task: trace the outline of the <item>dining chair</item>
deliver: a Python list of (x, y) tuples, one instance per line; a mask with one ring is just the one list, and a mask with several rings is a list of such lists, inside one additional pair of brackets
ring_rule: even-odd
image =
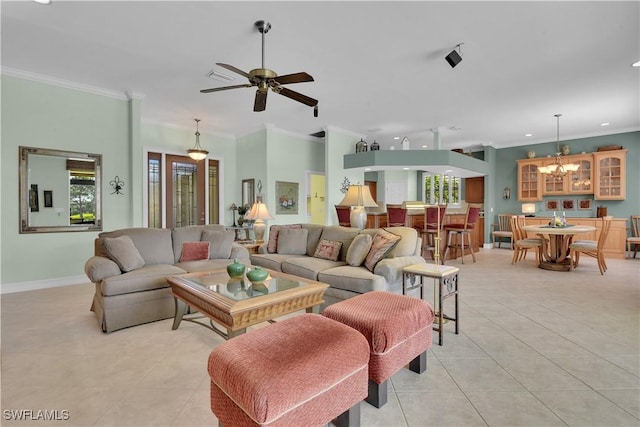
[(511, 226), (510, 221), (511, 214), (498, 214), (498, 220), (497, 224), (491, 224), (491, 231), (493, 247), (495, 247), (496, 239), (498, 243), (498, 248), (500, 248), (503, 239), (508, 239), (509, 244), (511, 249), (513, 249), (513, 234)]
[(539, 265), (542, 261), (542, 238), (530, 238), (522, 228), (524, 225), (524, 215), (512, 215), (510, 218), (510, 223), (513, 234), (513, 251), (512, 264), (525, 259), (529, 249), (535, 250), (536, 254), (536, 258)]
[[(446, 260), (450, 249), (454, 249), (454, 258), (457, 258), (457, 253), (458, 249), (461, 249), (462, 264), (464, 264), (465, 242), (465, 237), (468, 243), (467, 246), (470, 250), (474, 264), (476, 262), (475, 257), (471, 243), (471, 233), (475, 226), (479, 217), (481, 208), (477, 206), (468, 205), (465, 217), (465, 220), (463, 224), (448, 224), (444, 226), (444, 229), (446, 236), (447, 245), (443, 259)], [(458, 241), (458, 235), (460, 238)]]
[(335, 205), (335, 208), (337, 213), (338, 221), (340, 226), (351, 227), (350, 216), (350, 207), (348, 206)]
[(406, 222), (406, 216), (407, 210), (400, 204), (386, 204), (387, 222), (387, 227), (396, 227), (405, 226)]
[(577, 267), (579, 263), (580, 253), (597, 259), (598, 265), (601, 275), (603, 275), (607, 268), (603, 250), (611, 224), (612, 216), (606, 216), (602, 218), (602, 226), (599, 237), (596, 241), (588, 240), (582, 240), (574, 242), (569, 245), (570, 252), (569, 256), (570, 260), (570, 271), (572, 271), (574, 267)]
[(638, 246), (640, 246), (640, 215), (632, 215), (630, 218), (632, 235), (626, 239), (627, 251), (631, 258), (631, 249), (633, 246), (633, 258), (635, 258), (638, 250)]
[[(446, 212), (446, 205), (439, 205), (437, 206), (429, 206), (425, 207), (424, 220), (424, 228), (419, 230), (423, 241), (422, 253), (429, 252), (432, 258), (435, 259), (436, 244), (435, 239), (439, 231), (442, 236), (444, 220)], [(444, 259), (438, 246), (439, 259), (441, 263), (444, 264)]]

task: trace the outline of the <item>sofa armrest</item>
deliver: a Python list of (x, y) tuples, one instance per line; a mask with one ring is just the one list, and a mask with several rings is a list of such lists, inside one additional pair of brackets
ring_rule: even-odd
[(268, 244), (266, 241), (259, 246), (257, 251), (258, 251), (259, 254), (267, 254), (268, 252)]
[(121, 275), (122, 273), (119, 267), (115, 262), (108, 258), (100, 256), (92, 256), (85, 264), (84, 270), (87, 276), (91, 281), (93, 283), (97, 283), (106, 278), (114, 276)]
[(231, 252), (230, 259), (246, 260), (250, 260), (250, 256), (248, 250), (242, 245), (237, 243), (233, 243)]
[(406, 266), (418, 263), (423, 263), (426, 261), (420, 256), (413, 255), (413, 256), (386, 258), (380, 261), (374, 268), (374, 273), (385, 277), (385, 278), (389, 284), (402, 282), (402, 269)]

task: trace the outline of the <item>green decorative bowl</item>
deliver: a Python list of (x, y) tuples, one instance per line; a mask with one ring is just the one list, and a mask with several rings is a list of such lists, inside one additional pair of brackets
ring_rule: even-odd
[(259, 267), (256, 267), (247, 272), (247, 278), (253, 283), (262, 283), (268, 276), (268, 271), (263, 269)]
[(243, 277), (245, 270), (245, 265), (241, 263), (236, 259), (234, 259), (234, 262), (226, 267), (228, 273), (231, 278)]

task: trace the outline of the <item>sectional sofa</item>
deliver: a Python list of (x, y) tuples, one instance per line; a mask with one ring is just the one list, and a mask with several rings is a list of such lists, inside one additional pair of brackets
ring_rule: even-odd
[(103, 333), (175, 316), (174, 300), (165, 277), (173, 275), (224, 268), (235, 258), (249, 264), (249, 254), (246, 248), (234, 242), (234, 232), (225, 230), (224, 225), (206, 225), (202, 226), (191, 226), (173, 229), (133, 228), (100, 233), (94, 244), (94, 255), (85, 263), (85, 273), (96, 286), (91, 309), (96, 315)]
[(270, 227), (269, 240), (260, 246), (257, 254), (251, 254), (251, 264), (330, 284), (324, 295), (325, 302), (321, 308), (366, 292), (382, 290), (397, 293), (402, 293), (402, 268), (408, 265), (425, 262), (421, 255), (421, 239), (415, 229), (408, 227), (392, 227), (381, 229), (368, 229), (362, 230), (339, 226), (326, 226), (311, 224), (294, 224), (285, 226), (275, 225)]

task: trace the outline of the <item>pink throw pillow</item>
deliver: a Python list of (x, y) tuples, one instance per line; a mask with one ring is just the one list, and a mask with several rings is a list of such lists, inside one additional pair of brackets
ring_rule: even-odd
[(339, 241), (333, 241), (322, 239), (319, 243), (313, 256), (317, 258), (330, 260), (333, 261), (337, 261), (338, 259), (343, 242)]
[(397, 243), (402, 238), (399, 236), (381, 229), (379, 229), (373, 239), (371, 248), (364, 262), (364, 266), (369, 270), (373, 272), (376, 265)]
[(205, 260), (209, 259), (209, 252), (210, 242), (206, 241), (200, 242), (187, 242), (183, 243), (181, 257), (180, 262), (192, 261), (201, 260)]

